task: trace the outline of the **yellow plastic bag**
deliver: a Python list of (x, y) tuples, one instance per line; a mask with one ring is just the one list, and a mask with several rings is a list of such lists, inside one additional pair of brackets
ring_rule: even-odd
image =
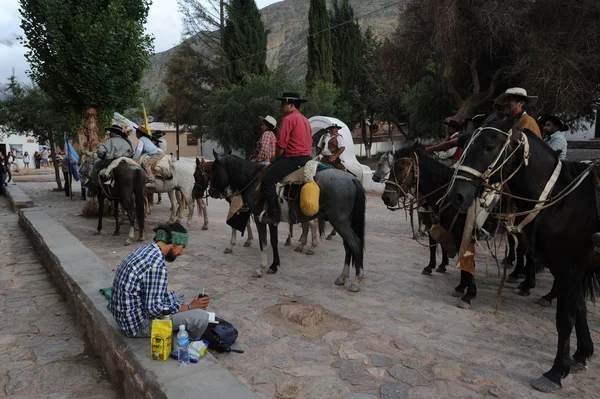
[(320, 189), (315, 181), (311, 181), (303, 185), (301, 190), (300, 197), (300, 207), (303, 214), (310, 217), (315, 215), (319, 210), (319, 201)]
[(173, 329), (171, 320), (162, 320), (156, 319), (152, 320), (151, 335), (151, 356), (152, 360), (167, 360), (171, 354), (172, 348), (172, 333)]

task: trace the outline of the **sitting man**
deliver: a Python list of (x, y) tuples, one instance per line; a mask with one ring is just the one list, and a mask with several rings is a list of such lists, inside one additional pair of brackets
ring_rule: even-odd
[(110, 137), (99, 146), (96, 152), (99, 159), (93, 166), (90, 178), (85, 187), (99, 187), (98, 175), (101, 170), (107, 167), (114, 160), (121, 157), (130, 157), (132, 153), (132, 146), (125, 133), (119, 125), (113, 125), (106, 129), (108, 132)]
[[(462, 148), (457, 147), (455, 144), (460, 134), (462, 133), (464, 125), (464, 120), (454, 117), (448, 117), (443, 122), (446, 127), (446, 136), (449, 141), (436, 145), (427, 147), (425, 151), (428, 154), (436, 152), (446, 151), (446, 158), (442, 157), (441, 161), (448, 166), (451, 166), (460, 160), (462, 153)], [(453, 143), (451, 144), (445, 144), (447, 143)]]
[(312, 130), (308, 119), (300, 113), (299, 108), (307, 100), (300, 98), (299, 93), (283, 93), (282, 97), (275, 98), (281, 101), (281, 110), (285, 117), (281, 120), (277, 142), (276, 159), (272, 165), (265, 173), (262, 180), (262, 191), (267, 205), (268, 215), (259, 215), (261, 223), (268, 224), (276, 224), (280, 222), (281, 212), (276, 191), (276, 184), (289, 174), (302, 167), (311, 159), (312, 151)]
[(262, 135), (257, 145), (258, 149), (255, 156), (254, 154), (250, 159), (251, 161), (258, 163), (269, 164), (274, 161), (276, 153), (276, 147), (277, 139), (275, 135), (277, 122), (272, 116), (268, 115), (264, 118), (260, 117), (261, 125), (260, 124)]
[(146, 187), (151, 189), (155, 188), (155, 176), (151, 169), (152, 165), (162, 159), (165, 154), (152, 142), (152, 137), (146, 129), (142, 126), (138, 126), (136, 130), (136, 135), (139, 141), (132, 159), (139, 163), (138, 159), (143, 154), (147, 154), (149, 155), (141, 164), (147, 175), (148, 180)]
[(157, 227), (153, 243), (139, 248), (129, 254), (117, 269), (113, 283), (112, 292), (109, 308), (123, 332), (130, 337), (150, 337), (152, 320), (161, 317), (164, 308), (168, 308), (171, 312), (174, 332), (183, 324), (191, 340), (200, 339), (208, 326), (209, 316), (205, 310), (210, 302), (209, 297), (205, 296), (201, 298), (196, 297), (188, 304), (184, 304), (184, 294), (167, 291), (168, 279), (168, 272), (165, 261), (172, 262), (182, 254), (188, 242), (188, 235), (186, 229), (178, 223), (174, 223)]
[(345, 149), (345, 144), (343, 138), (339, 133), (340, 126), (333, 124), (327, 128), (327, 133), (322, 136), (317, 146), (317, 155), (322, 155), (321, 162), (332, 166), (337, 169), (345, 171), (346, 169), (342, 163), (341, 156)]
[(553, 150), (557, 153), (560, 160), (567, 160), (567, 141), (562, 132), (569, 130), (569, 126), (556, 116), (546, 114), (541, 116), (539, 119), (540, 124), (542, 127), (544, 135), (543, 140)]

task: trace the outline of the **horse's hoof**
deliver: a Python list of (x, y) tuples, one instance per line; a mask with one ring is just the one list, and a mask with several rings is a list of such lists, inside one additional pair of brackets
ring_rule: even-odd
[(445, 273), (447, 270), (445, 266), (438, 266), (436, 270), (434, 270), (438, 273)]
[(349, 288), (348, 287), (348, 291), (353, 292), (358, 292), (360, 291), (360, 287), (359, 286), (356, 282), (352, 282)]
[(505, 281), (508, 283), (517, 283), (519, 281), (518, 277), (512, 276), (508, 276), (507, 280)]
[(251, 241), (246, 241), (243, 245), (243, 247), (250, 247), (251, 245)]
[(327, 240), (331, 241), (332, 240), (332, 236), (327, 236), (326, 239)]
[(552, 381), (545, 376), (539, 378), (532, 381), (531, 384), (536, 390), (546, 393), (551, 393), (556, 391), (562, 388), (561, 384), (559, 382), (558, 384)]
[(314, 251), (311, 249), (309, 249), (306, 253), (306, 255), (314, 255)]
[(262, 272), (261, 272), (257, 270), (253, 272), (251, 276), (254, 278), (261, 278), (262, 276)]
[(130, 240), (126, 240), (124, 244), (124, 246), (128, 246), (132, 244), (132, 241)]
[(96, 231), (92, 234), (95, 235), (99, 235), (102, 233), (100, 231)]
[(513, 264), (514, 260), (508, 259), (506, 258), (502, 260), (501, 265), (506, 265), (508, 267), (513, 267)]
[(207, 226), (203, 226), (201, 229), (201, 230), (205, 231), (203, 230), (208, 230), (208, 227)]
[(141, 237), (139, 239), (138, 237), (138, 242), (142, 242), (146, 240), (145, 239)]
[(534, 302), (541, 306), (546, 307), (548, 307), (552, 305), (552, 303), (543, 297), (542, 297), (538, 299)]
[(113, 236), (119, 236), (120, 234), (120, 232), (116, 231), (113, 233)]
[(427, 267), (423, 269), (421, 274), (424, 275), (432, 275), (432, 269)]
[(229, 254), (233, 253), (233, 250), (229, 248), (226, 248), (223, 253), (225, 254)]
[(520, 296), (526, 297), (531, 295), (530, 291), (528, 290), (521, 289), (516, 293)]
[(284, 246), (290, 246), (291, 244), (291, 240), (288, 238), (285, 242)]
[(459, 291), (455, 289), (455, 290), (452, 291), (451, 295), (454, 297), (461, 297), (465, 294), (461, 291)]
[(345, 278), (339, 277), (338, 277), (335, 282), (335, 285), (342, 286), (345, 284)]
[(468, 310), (472, 308), (472, 306), (470, 303), (463, 300), (461, 300), (457, 303), (457, 307), (459, 308)]
[(586, 371), (588, 367), (586, 365), (576, 361), (573, 359), (571, 359), (570, 364), (570, 373), (575, 374), (581, 373)]
[(277, 273), (277, 269), (272, 269), (271, 266), (268, 270), (267, 268), (267, 274), (273, 274)]
[(301, 252), (299, 253), (303, 252), (303, 247), (299, 246), (297, 247), (296, 247), (294, 251), (297, 252)]

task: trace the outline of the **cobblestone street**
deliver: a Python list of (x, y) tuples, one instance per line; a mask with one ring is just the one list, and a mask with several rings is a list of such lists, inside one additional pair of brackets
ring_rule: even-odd
[[(288, 225), (280, 225), (279, 245), (282, 264), (277, 274), (254, 279), (249, 275), (260, 264), (257, 238), (248, 249), (243, 247), (244, 238), (239, 238), (232, 254), (222, 253), (229, 241), (230, 229), (225, 223), (227, 202), (210, 199), (208, 208), (210, 221), (207, 231), (200, 231), (201, 223), (195, 215), (190, 232), (190, 242), (183, 256), (169, 266), (170, 289), (183, 291), (190, 297), (200, 292), (203, 286), (212, 299), (211, 309), (230, 322), (240, 331), (239, 341), (246, 354), (216, 354), (218, 360), (246, 385), (266, 398), (477, 398), (500, 397), (505, 398), (596, 397), (600, 387), (597, 377), (598, 359), (591, 359), (587, 373), (568, 376), (563, 382), (564, 388), (555, 395), (542, 394), (530, 388), (530, 381), (549, 369), (555, 353), (557, 335), (554, 325), (555, 306), (543, 308), (532, 302), (550, 289), (552, 280), (548, 271), (538, 275), (538, 283), (530, 298), (516, 295), (515, 284), (506, 284), (499, 312), (495, 315), (494, 307), (499, 279), (495, 261), (481, 248), (476, 258), (478, 294), (471, 310), (459, 309), (450, 294), (460, 279), (453, 260), (446, 275), (421, 276), (421, 271), (428, 261), (428, 249), (411, 239), (411, 228), (403, 213), (388, 211), (378, 196), (368, 195), (365, 267), (366, 277), (358, 294), (333, 285), (343, 266), (343, 245), (338, 235), (331, 241), (320, 241), (313, 256), (295, 252), (293, 247), (283, 247)], [(18, 183), (35, 203), (55, 218), (107, 263), (113, 271), (127, 254), (143, 243), (136, 242), (130, 247), (123, 247), (127, 227), (123, 226), (121, 236), (113, 237), (114, 219), (105, 216), (102, 235), (93, 236), (97, 219), (80, 217), (83, 201), (66, 199), (64, 193), (51, 191), (56, 183)], [(284, 317), (282, 307), (306, 305), (323, 311), (323, 321), (304, 327)], [(152, 228), (168, 219), (169, 205), (167, 196), (164, 203), (155, 206), (146, 224), (146, 244), (153, 237)], [(588, 319), (593, 340), (600, 343), (600, 311), (590, 303)], [(67, 333), (68, 337), (79, 337), (79, 351), (71, 352), (78, 345), (69, 343), (59, 353), (77, 357), (85, 350), (80, 335)], [(53, 308), (44, 312), (60, 320), (67, 315), (55, 316), (60, 311)], [(9, 300), (14, 300), (10, 294), (2, 298), (6, 316)], [(26, 299), (17, 305), (21, 311), (30, 305)], [(16, 334), (34, 329), (25, 323)], [(79, 189), (76, 185), (75, 199), (79, 199)], [(294, 245), (300, 233), (296, 227)], [(14, 244), (9, 250), (15, 252), (18, 245)], [(577, 346), (573, 333), (572, 349)], [(107, 382), (96, 387), (111, 387)], [(51, 329), (46, 334), (59, 334)]]
[(101, 361), (89, 347), (83, 332), (77, 325), (63, 296), (53, 284), (48, 273), (36, 254), (35, 250), (17, 223), (17, 215), (12, 212), (8, 201), (5, 197), (0, 197), (0, 250), (2, 254), (0, 263), (0, 385), (2, 390), (0, 396), (27, 398), (118, 398), (117, 392), (108, 378)]

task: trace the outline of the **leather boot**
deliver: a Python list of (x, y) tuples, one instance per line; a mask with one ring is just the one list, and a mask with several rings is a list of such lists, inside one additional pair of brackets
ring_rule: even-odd
[(272, 198), (267, 198), (266, 201), (267, 205), (267, 209), (268, 215), (263, 214), (263, 216), (259, 218), (259, 222), (266, 224), (272, 224), (276, 225), (280, 222), (281, 216), (281, 210), (279, 205), (279, 201), (276, 195)]

